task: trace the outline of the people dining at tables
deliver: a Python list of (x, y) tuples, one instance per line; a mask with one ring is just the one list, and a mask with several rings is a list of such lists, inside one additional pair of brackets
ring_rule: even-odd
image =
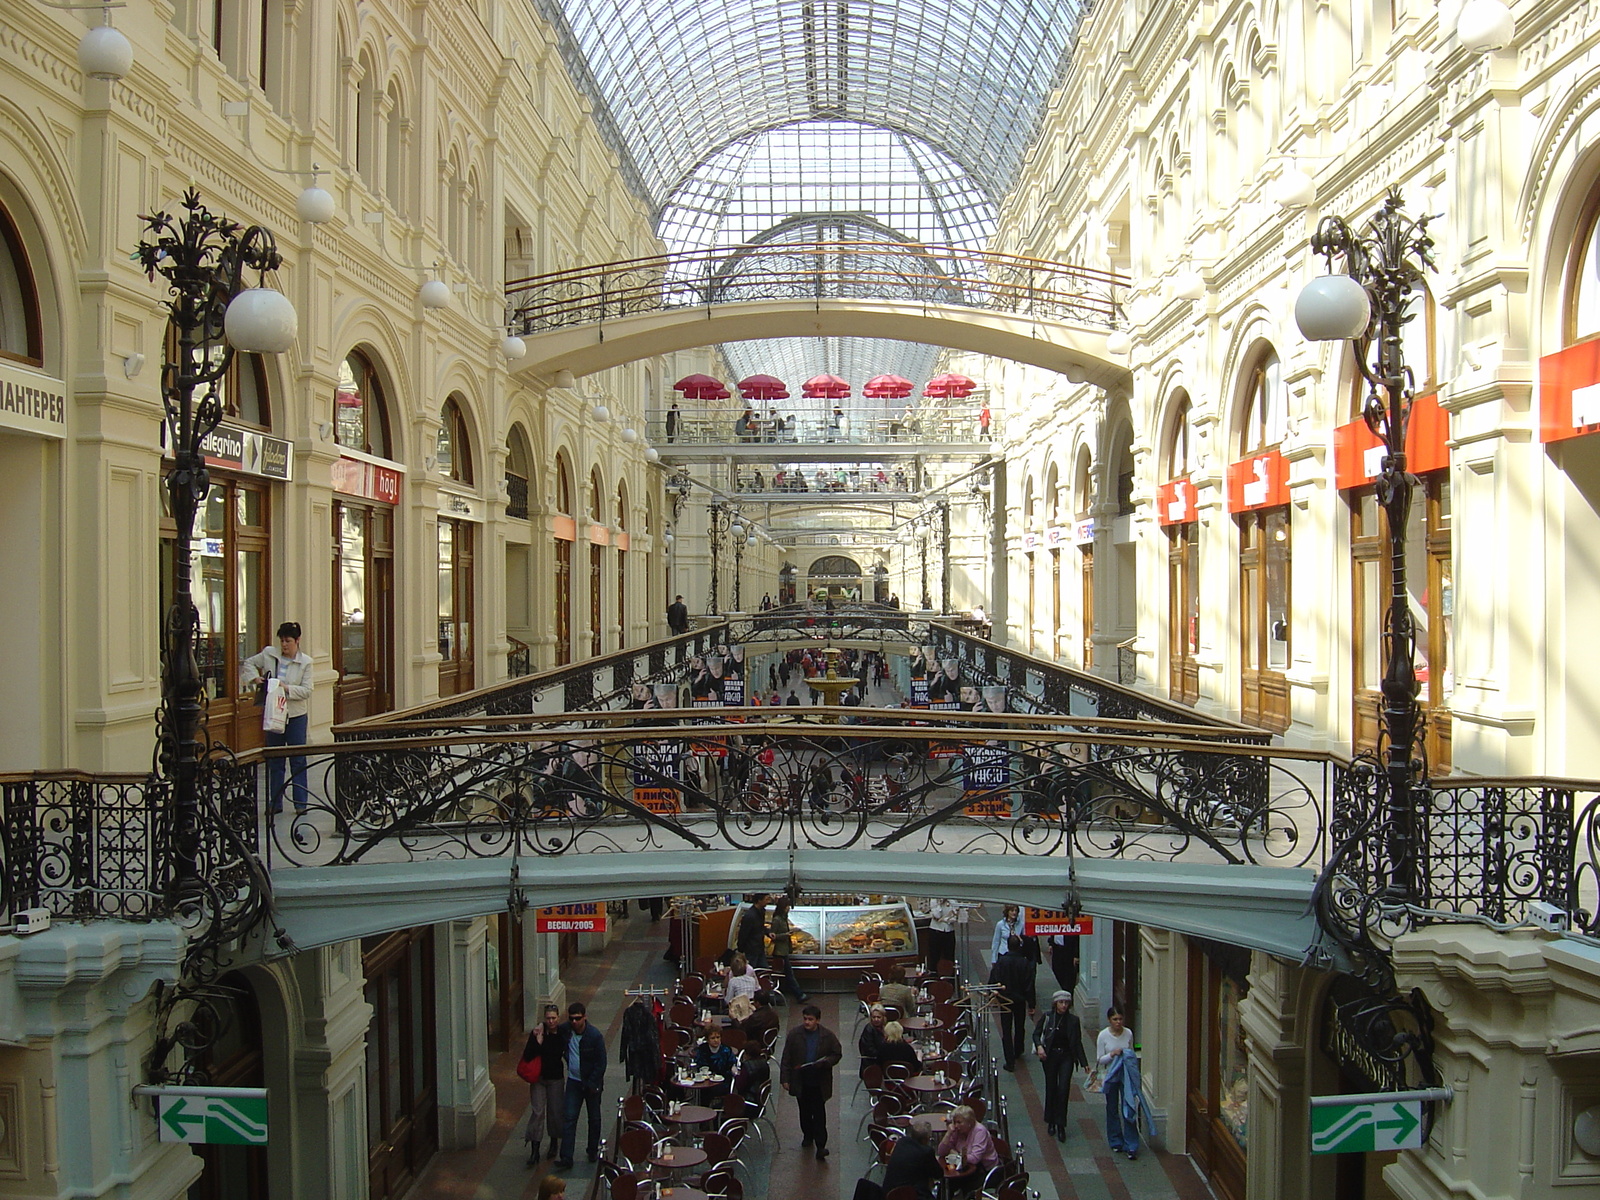
[(715, 1087), (706, 1090), (707, 1098), (725, 1096), (731, 1089), (737, 1062), (734, 1051), (723, 1043), (721, 1029), (712, 1027), (693, 1054), (693, 1066), (698, 1071), (708, 1071), (722, 1082)]
[(885, 1167), (882, 1186), (886, 1194), (899, 1187), (907, 1186), (915, 1188), (918, 1200), (934, 1200), (934, 1183), (944, 1175), (939, 1159), (930, 1143), (930, 1131), (922, 1121), (912, 1121), (905, 1135), (898, 1139)]
[(774, 995), (770, 990), (759, 990), (753, 995), (754, 1010), (749, 1016), (738, 1022), (738, 1027), (745, 1032), (748, 1044), (759, 1048), (764, 1046), (770, 1030), (776, 1030), (780, 1025), (780, 1019), (773, 1005)]
[(950, 1113), (948, 1130), (938, 1147), (937, 1153), (944, 1166), (945, 1176), (952, 1194), (963, 1195), (975, 1190), (989, 1170), (999, 1162), (998, 1152), (987, 1128), (977, 1120), (973, 1109), (963, 1104)]
[(879, 988), (878, 1004), (898, 1009), (900, 1017), (913, 1016), (917, 1013), (917, 1000), (915, 990), (905, 982), (904, 966), (896, 961), (888, 968), (886, 981)]
[(735, 953), (725, 972), (724, 1000), (732, 1016), (735, 1001), (741, 997), (745, 997), (753, 1008), (753, 998), (760, 989), (759, 977), (743, 953)]
[(909, 1068), (909, 1074), (915, 1076), (921, 1072), (921, 1064), (915, 1048), (905, 1039), (905, 1032), (899, 1022), (889, 1021), (883, 1027), (884, 1041), (879, 1051), (878, 1062), (880, 1066), (887, 1067), (893, 1063), (901, 1063)]
[(858, 1038), (858, 1049), (860, 1056), (860, 1068), (863, 1072), (869, 1066), (878, 1065), (882, 1050), (886, 1041), (885, 1028), (887, 1020), (886, 1012), (882, 1004), (874, 1003), (869, 1008), (868, 1021)]

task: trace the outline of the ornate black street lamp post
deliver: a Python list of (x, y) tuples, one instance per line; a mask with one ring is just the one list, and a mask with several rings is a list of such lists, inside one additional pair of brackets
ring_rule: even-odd
[(260, 225), (247, 228), (210, 212), (191, 188), (181, 202), (186, 215), (175, 218), (163, 211), (143, 218), (147, 232), (138, 247), (139, 262), (153, 280), (159, 274), (169, 284), (169, 340), (161, 380), (165, 438), (173, 464), (164, 479), (175, 530), (170, 605), (161, 630), (162, 687), (157, 756), (158, 770), (169, 782), (173, 860), (172, 895), (181, 900), (203, 891), (197, 860), (200, 840), (200, 780), (207, 754), (204, 681), (196, 660), (199, 620), (192, 592), (191, 548), (196, 514), (210, 490), (203, 446), (224, 415), (220, 389), (237, 349), (256, 354), (287, 350), (296, 332), (296, 315), (287, 298), (272, 289), (245, 286), (245, 273), (274, 271), (282, 264), (271, 233)]
[(1425, 293), (1425, 272), (1434, 268), (1428, 215), (1415, 219), (1406, 214), (1396, 187), (1359, 232), (1337, 215), (1323, 218), (1312, 241), (1312, 250), (1326, 258), (1332, 273), (1335, 259), (1343, 258), (1344, 273), (1322, 276), (1304, 288), (1294, 311), (1302, 332), (1311, 340), (1352, 340), (1357, 369), (1369, 385), (1362, 415), (1385, 449), (1375, 495), (1386, 516), (1390, 570), (1390, 593), (1383, 636), (1385, 667), (1381, 685), (1384, 744), (1379, 802), (1385, 807), (1387, 891), (1391, 900), (1425, 904), (1419, 860), (1423, 851), (1420, 813), (1426, 809), (1425, 762), (1420, 743), (1424, 725), (1415, 664), (1415, 633), (1407, 585), (1407, 535), (1415, 479), (1407, 470), (1405, 443), (1413, 399), (1413, 373), (1403, 360), (1403, 328), (1416, 314), (1412, 303)]
[(730, 523), (731, 517), (728, 507), (719, 501), (713, 501), (708, 507), (708, 548), (710, 559), (710, 581), (707, 612), (714, 616), (719, 614), (720, 568), (719, 560), (722, 538)]

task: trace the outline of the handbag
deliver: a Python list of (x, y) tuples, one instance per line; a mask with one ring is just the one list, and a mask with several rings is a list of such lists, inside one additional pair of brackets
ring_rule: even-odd
[(521, 1059), (517, 1065), (517, 1073), (521, 1079), (530, 1084), (539, 1082), (542, 1076), (542, 1055), (537, 1055), (531, 1059)]
[(286, 729), (288, 697), (281, 680), (273, 676), (267, 682), (266, 700), (263, 711), (262, 728), (269, 732), (282, 733)]

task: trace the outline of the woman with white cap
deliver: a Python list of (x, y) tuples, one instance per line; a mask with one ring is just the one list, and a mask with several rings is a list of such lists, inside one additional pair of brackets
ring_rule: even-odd
[(1080, 1019), (1071, 1011), (1073, 999), (1070, 992), (1059, 990), (1053, 993), (1050, 1006), (1036, 1022), (1032, 1038), (1038, 1058), (1044, 1063), (1045, 1087), (1043, 1106), (1049, 1133), (1060, 1142), (1065, 1141), (1068, 1100), (1074, 1069), (1087, 1067)]

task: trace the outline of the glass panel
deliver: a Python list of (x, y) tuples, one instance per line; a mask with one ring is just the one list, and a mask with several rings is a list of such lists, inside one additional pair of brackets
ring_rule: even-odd
[(341, 671), (345, 675), (363, 675), (367, 673), (366, 587), (367, 583), (367, 511), (357, 506), (341, 506), (340, 554)]
[(1288, 670), (1290, 646), (1290, 609), (1289, 515), (1287, 509), (1275, 509), (1265, 515), (1265, 590), (1267, 633), (1267, 669), (1280, 672)]
[(1241, 574), (1242, 655), (1243, 665), (1246, 670), (1259, 670), (1261, 666), (1260, 595), (1260, 568), (1258, 564), (1245, 564)]
[(448, 405), (442, 415), (442, 423), (436, 443), (436, 454), (437, 468), (441, 474), (449, 478), (455, 478), (453, 447), (453, 415)]
[(1591, 224), (1579, 253), (1573, 291), (1572, 335), (1575, 340), (1600, 334), (1600, 219)]
[(1375, 492), (1370, 488), (1364, 488), (1355, 494), (1353, 507), (1354, 523), (1352, 538), (1377, 538), (1381, 532), (1379, 513)]
[(453, 658), (455, 651), (455, 641), (454, 522), (441, 520), (438, 527), (438, 634), (439, 652), (444, 659)]
[(402, 1022), (402, 1001), (400, 973), (397, 964), (385, 973), (383, 980), (385, 1002), (384, 1015), (385, 1022), (383, 1051), (384, 1087), (383, 1091), (386, 1110), (386, 1123), (390, 1129), (405, 1111), (402, 1070), (403, 1065), (404, 1029)]
[(245, 551), (236, 554), (237, 582), (237, 631), (238, 663), (258, 652), (266, 643), (267, 630), (264, 614), (264, 553), (260, 551)]
[(19, 246), (13, 243), (4, 214), (0, 212), (0, 351), (21, 357), (30, 357), (32, 352), (29, 342), (29, 315), (34, 302), (29, 272)]
[(192, 589), (199, 620), (196, 658), (208, 695), (214, 697), (232, 696), (234, 684), (230, 681), (226, 663), (226, 649), (231, 630), (228, 613), (227, 514), (227, 492), (225, 486), (213, 485), (199, 513), (192, 554)]
[(1200, 638), (1199, 547), (1197, 526), (1191, 525), (1186, 527), (1185, 566), (1184, 572), (1185, 598), (1184, 608), (1187, 627), (1187, 650), (1190, 658), (1198, 653)]
[(1426, 526), (1426, 489), (1419, 487), (1407, 531), (1407, 579), (1408, 607), (1415, 629), (1415, 665), (1423, 702), (1427, 700), (1429, 693), (1428, 683), (1431, 666), (1429, 659), (1430, 640), (1429, 636), (1431, 597), (1430, 591), (1431, 573), (1427, 549), (1428, 538)]
[(1241, 1003), (1248, 991), (1247, 984), (1224, 976), (1221, 982), (1217, 1013), (1218, 1029), (1218, 1114), (1223, 1125), (1242, 1149), (1248, 1149), (1247, 1128), (1248, 1098), (1248, 1059), (1240, 1014)]
[(432, 1071), (428, 1069), (429, 1054), (433, 1049), (427, 1036), (426, 1020), (427, 1010), (427, 993), (432, 981), (432, 973), (426, 970), (425, 952), (431, 944), (424, 938), (417, 938), (411, 942), (408, 953), (409, 962), (408, 1029), (410, 1044), (410, 1091), (409, 1103), (412, 1107), (429, 1088), (432, 1078)]
[(358, 450), (366, 449), (366, 407), (356, 361), (347, 358), (341, 365), (338, 380), (336, 384), (335, 411), (336, 440), (340, 445)]
[(381, 996), (376, 981), (368, 981), (365, 986), (365, 998), (373, 1013), (366, 1041), (366, 1109), (369, 1150), (375, 1149), (384, 1141), (385, 1127), (382, 1104), (383, 1082), (381, 1046), (382, 1030)]
[(1282, 441), (1286, 433), (1288, 400), (1286, 388), (1283, 383), (1280, 363), (1274, 355), (1268, 359), (1263, 368), (1263, 421), (1261, 445), (1266, 446), (1276, 445)]
[(1440, 705), (1448, 704), (1453, 694), (1454, 686), (1453, 663), (1453, 565), (1449, 555), (1445, 554), (1436, 559), (1434, 565), (1435, 580), (1439, 599), (1438, 609), (1434, 615), (1433, 648), (1436, 659), (1438, 678), (1430, 702)]
[(1360, 677), (1354, 682), (1357, 689), (1377, 689), (1381, 683), (1382, 673), (1384, 604), (1383, 600), (1385, 568), (1383, 564), (1375, 559), (1354, 563), (1360, 600), (1361, 638), (1361, 652), (1357, 667)]
[(237, 486), (235, 492), (235, 523), (239, 528), (265, 528), (265, 496), (262, 490), (246, 486)]

